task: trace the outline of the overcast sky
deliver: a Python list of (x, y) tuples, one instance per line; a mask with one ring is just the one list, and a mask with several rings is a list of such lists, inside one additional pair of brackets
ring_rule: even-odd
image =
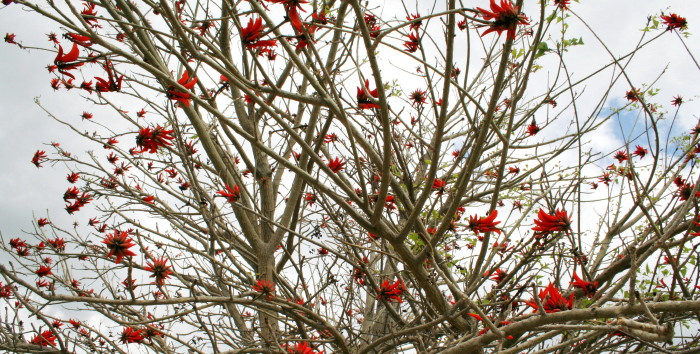
[[(33, 101), (36, 96), (51, 111), (64, 120), (77, 123), (83, 110), (92, 110), (91, 104), (85, 102), (76, 94), (68, 94), (64, 91), (54, 92), (49, 86), (51, 76), (45, 68), (54, 59), (54, 54), (37, 50), (25, 51), (5, 43), (0, 43), (0, 104), (2, 108), (0, 134), (0, 229), (5, 240), (22, 235), (21, 230), (32, 230), (32, 217), (48, 217), (65, 228), (74, 221), (86, 224), (88, 217), (79, 213), (75, 216), (67, 216), (61, 196), (67, 186), (65, 179), (66, 170), (63, 166), (53, 169), (47, 164), (39, 170), (29, 162), (36, 149), (51, 151), (49, 143), (56, 141), (75, 151), (79, 151), (84, 144), (64, 126), (50, 119)], [(625, 54), (638, 42), (647, 17), (663, 11), (675, 12), (688, 19), (690, 33), (696, 32), (700, 21), (700, 2), (683, 0), (583, 0), (571, 5), (572, 9), (585, 18), (617, 56)], [(670, 100), (679, 93), (688, 101), (698, 97), (699, 91), (700, 72), (675, 34), (666, 34), (664, 38), (639, 53), (629, 69), (632, 81), (639, 87), (656, 79), (668, 64), (666, 72), (655, 86), (662, 89), (659, 98), (671, 110)], [(28, 45), (48, 46), (45, 34), (53, 31), (60, 34), (60, 29), (49, 25), (33, 14), (25, 11), (15, 4), (0, 10), (0, 37), (7, 33), (16, 33), (18, 41)], [(582, 37), (587, 45), (574, 48), (566, 55), (573, 75), (584, 75), (590, 69), (610, 60), (589, 32), (572, 19), (570, 32)], [(700, 106), (696, 100), (682, 106), (679, 122), (685, 129), (696, 124)], [(602, 149), (621, 143), (613, 125), (604, 129), (595, 145)], [(624, 94), (629, 88), (625, 84), (613, 91), (609, 104), (615, 106), (624, 104)], [(693, 36), (685, 40), (694, 55), (700, 59), (700, 40)], [(462, 1), (467, 6), (488, 7), (488, 0)], [(525, 10), (532, 18), (534, 14), (534, 1), (526, 0)], [(428, 14), (430, 6), (418, 6), (422, 15)], [(587, 86), (587, 90), (596, 90), (595, 81)], [(545, 75), (535, 76), (534, 80), (545, 80)], [(370, 2), (379, 5), (380, 1)]]

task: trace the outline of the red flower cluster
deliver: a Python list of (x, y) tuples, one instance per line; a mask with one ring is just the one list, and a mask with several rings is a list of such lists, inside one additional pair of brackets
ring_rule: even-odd
[(128, 232), (121, 232), (115, 230), (113, 234), (108, 234), (103, 242), (108, 248), (109, 252), (106, 257), (109, 258), (116, 255), (115, 263), (120, 263), (125, 256), (127, 257), (136, 256), (136, 254), (128, 249), (136, 245), (129, 237)]
[(152, 272), (152, 275), (149, 277), (155, 278), (157, 285), (162, 286), (164, 283), (165, 279), (170, 278), (170, 274), (174, 273), (170, 270), (171, 266), (167, 266), (168, 258), (163, 257), (153, 260), (154, 263), (148, 262), (146, 267), (143, 269), (146, 271)]
[(172, 146), (173, 144), (169, 141), (176, 138), (172, 136), (173, 130), (167, 130), (158, 125), (154, 128), (147, 127), (140, 130), (136, 138), (136, 143), (141, 149), (141, 153), (145, 152), (156, 153), (159, 147)]
[(401, 279), (397, 279), (393, 284), (390, 284), (388, 280), (384, 280), (380, 287), (381, 288), (376, 289), (378, 293), (377, 298), (389, 302), (395, 301), (400, 303), (404, 302), (401, 297), (403, 293), (406, 289), (405, 285)]
[(323, 354), (323, 351), (320, 352), (316, 351), (305, 342), (299, 342), (292, 346), (287, 344), (286, 348), (288, 353), (291, 354)]
[[(558, 288), (555, 287), (551, 282), (546, 288), (540, 291), (539, 298), (546, 313), (551, 313), (573, 309), (574, 294), (571, 294), (568, 300), (562, 296)], [(536, 312), (538, 308), (537, 303), (533, 300), (525, 303), (535, 309), (533, 312)]]
[(56, 337), (51, 330), (46, 330), (38, 334), (37, 334), (31, 339), (29, 343), (32, 344), (46, 347), (51, 346), (56, 346)]
[(570, 0), (553, 0), (554, 5), (563, 10), (568, 10), (568, 5), (569, 7)]
[(681, 17), (676, 14), (671, 14), (669, 15), (664, 15), (660, 16), (663, 21), (666, 26), (667, 24), (667, 30), (671, 30), (678, 29), (682, 30), (687, 28), (687, 22), (686, 18)]
[(406, 48), (405, 51), (409, 53), (413, 53), (417, 51), (419, 49), (420, 45), (420, 37), (418, 33), (416, 32), (412, 32), (408, 34), (408, 40), (403, 43), (404, 47)]
[[(167, 93), (167, 97), (173, 100), (177, 101), (186, 107), (190, 107), (191, 95), (189, 92), (182, 92), (173, 86), (170, 86)], [(178, 81), (178, 84), (182, 85), (186, 90), (192, 90), (196, 84), (198, 79), (194, 77), (190, 79), (189, 73), (186, 71), (184, 71), (181, 77)]]
[(443, 179), (435, 178), (432, 185), (432, 189), (436, 190), (436, 194), (443, 194), (445, 190), (446, 185), (446, 181), (442, 180)]
[(78, 45), (74, 42), (73, 46), (70, 52), (64, 54), (63, 48), (59, 44), (59, 49), (57, 55), (54, 60), (54, 65), (49, 67), (49, 71), (52, 72), (56, 70), (62, 74), (71, 78), (71, 79), (75, 79), (75, 76), (68, 71), (73, 70), (83, 65), (85, 63), (76, 62), (80, 55)]
[(641, 158), (645, 157), (648, 152), (649, 151), (641, 146), (637, 145), (636, 148), (636, 150), (631, 154), (634, 156), (638, 156), (641, 160)]
[(264, 280), (263, 279), (259, 279), (253, 287), (253, 290), (259, 293), (264, 296), (268, 301), (272, 299), (274, 296), (275, 289), (275, 285), (273, 282)]
[(262, 18), (258, 17), (260, 18), (254, 19), (250, 19), (246, 27), (242, 28), (240, 32), (241, 39), (246, 48), (250, 49), (261, 48), (265, 48), (278, 45), (276, 40), (261, 40), (263, 33), (263, 29)]
[(567, 212), (562, 210), (556, 210), (555, 214), (551, 215), (547, 213), (541, 208), (538, 213), (538, 219), (533, 220), (536, 226), (532, 228), (536, 233), (537, 237), (542, 237), (554, 232), (569, 232), (571, 229), (571, 220), (567, 214)]
[(125, 327), (122, 332), (120, 336), (120, 341), (124, 344), (136, 343), (140, 343), (144, 338), (142, 331), (139, 329), (135, 329), (132, 327)]
[(240, 188), (237, 184), (232, 188), (227, 185), (225, 185), (225, 190), (218, 191), (217, 194), (218, 194), (223, 197), (226, 197), (229, 203), (233, 203), (239, 200), (240, 196)]
[(327, 166), (335, 173), (337, 173), (344, 169), (345, 163), (341, 158), (336, 157), (336, 158), (330, 160)]
[(32, 163), (38, 168), (42, 167), (41, 163), (45, 162), (48, 158), (44, 150), (37, 150), (31, 160)]
[(529, 25), (528, 18), (524, 15), (519, 13), (519, 8), (514, 6), (510, 0), (502, 0), (499, 6), (495, 0), (491, 0), (490, 5), (490, 11), (480, 8), (476, 9), (481, 12), (481, 16), (486, 20), (493, 20), (489, 27), (481, 36), (485, 35), (492, 32), (498, 32), (499, 36), (503, 31), (507, 31), (507, 39), (515, 39), (515, 33), (518, 25)]
[(573, 280), (570, 284), (575, 288), (582, 289), (588, 298), (592, 298), (598, 290), (598, 282), (589, 282), (582, 280), (575, 272), (573, 275)]
[(487, 232), (495, 232), (500, 234), (501, 230), (495, 226), (501, 222), (495, 220), (498, 215), (498, 211), (494, 209), (487, 217), (482, 217), (480, 218), (476, 215), (470, 216), (469, 221), (467, 228), (472, 231), (478, 236), (480, 232), (486, 233)]
[[(80, 196), (78, 195), (79, 191), (76, 187), (71, 187), (64, 193), (63, 200), (69, 203), (65, 207), (66, 211), (70, 214), (72, 214), (93, 200), (91, 195), (83, 191)], [(74, 202), (70, 204), (69, 200), (74, 200)]]
[(378, 97), (378, 89), (370, 90), (369, 87), (369, 81), (370, 80), (366, 79), (364, 87), (357, 87), (357, 92), (356, 96), (359, 108), (364, 109), (379, 108), (379, 105), (372, 102), (369, 98), (370, 96), (376, 98)]

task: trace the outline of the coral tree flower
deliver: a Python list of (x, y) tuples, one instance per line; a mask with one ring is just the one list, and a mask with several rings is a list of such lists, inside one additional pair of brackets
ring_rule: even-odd
[(632, 155), (634, 156), (638, 156), (641, 160), (641, 158), (645, 157), (648, 152), (649, 151), (641, 146), (637, 145), (635, 150)]
[(553, 1), (554, 5), (563, 10), (568, 10), (568, 7), (570, 3), (570, 0), (555, 0)]
[(56, 346), (56, 337), (51, 330), (46, 330), (38, 334), (36, 334), (30, 341), (31, 344), (47, 347), (50, 346)]
[(159, 147), (172, 146), (173, 144), (169, 141), (176, 138), (172, 136), (173, 130), (167, 130), (159, 125), (154, 128), (147, 127), (140, 130), (136, 138), (136, 145), (142, 148), (141, 152), (156, 153)]
[(253, 287), (253, 290), (259, 293), (264, 296), (265, 296), (268, 301), (272, 299), (274, 296), (275, 289), (275, 285), (273, 282), (264, 280), (263, 279), (259, 279)]
[(170, 278), (170, 274), (174, 273), (170, 270), (171, 266), (167, 266), (168, 258), (163, 257), (153, 260), (153, 263), (147, 263), (147, 266), (143, 269), (152, 273), (150, 277), (155, 278), (157, 285), (162, 286), (164, 283), (165, 279)]
[(660, 16), (663, 21), (666, 26), (667, 24), (667, 30), (681, 29), (682, 30), (687, 28), (687, 22), (686, 18), (681, 17), (676, 14), (672, 14), (668, 15), (664, 15)]
[(406, 289), (405, 285), (401, 279), (397, 279), (393, 284), (389, 284), (389, 280), (384, 280), (380, 287), (381, 288), (376, 289), (378, 293), (377, 298), (389, 302), (395, 301), (400, 303), (404, 302), (401, 297), (403, 293)]
[(132, 327), (125, 327), (120, 335), (120, 341), (124, 344), (136, 343), (140, 343), (144, 338), (141, 329), (135, 329)]
[(554, 232), (569, 232), (571, 229), (571, 220), (567, 214), (567, 212), (563, 210), (556, 210), (555, 214), (551, 215), (547, 213), (541, 208), (538, 213), (538, 219), (533, 220), (536, 226), (532, 228), (536, 233), (536, 235), (545, 236)]
[(48, 68), (50, 71), (57, 70), (62, 74), (67, 76), (73, 79), (75, 79), (74, 75), (67, 71), (75, 69), (85, 64), (76, 61), (80, 55), (79, 49), (77, 44), (73, 43), (72, 49), (68, 53), (64, 53), (63, 47), (59, 45), (59, 49), (56, 56), (54, 60), (54, 65)]
[(337, 173), (344, 169), (345, 163), (341, 158), (336, 157), (336, 158), (330, 160), (327, 166), (335, 173)]
[(229, 203), (233, 203), (239, 200), (240, 196), (240, 188), (237, 184), (232, 188), (227, 185), (225, 185), (225, 190), (218, 191), (217, 194), (218, 194), (223, 197), (226, 197)]
[(528, 18), (524, 15), (519, 13), (519, 8), (514, 6), (510, 0), (502, 0), (499, 6), (495, 0), (491, 0), (490, 5), (490, 11), (482, 8), (477, 8), (477, 10), (481, 12), (481, 16), (486, 20), (493, 20), (489, 27), (481, 36), (485, 35), (492, 32), (498, 32), (499, 36), (503, 31), (507, 31), (507, 39), (515, 39), (515, 33), (518, 25), (529, 25)]
[(478, 236), (480, 232), (486, 233), (487, 232), (495, 232), (500, 234), (501, 230), (495, 226), (501, 222), (495, 220), (498, 215), (498, 211), (494, 209), (487, 217), (482, 217), (480, 218), (476, 215), (470, 216), (469, 221), (467, 228), (472, 231)]
[(129, 236), (127, 232), (121, 232), (115, 230), (113, 234), (108, 234), (103, 242), (107, 247), (110, 250), (106, 257), (109, 258), (116, 255), (115, 263), (120, 263), (124, 257), (137, 256), (134, 252), (128, 249), (136, 245), (135, 244)]
[(412, 32), (407, 36), (408, 40), (403, 43), (404, 47), (406, 48), (405, 51), (409, 53), (414, 53), (419, 49), (420, 45), (420, 38), (417, 32)]
[(30, 161), (38, 168), (42, 167), (41, 163), (45, 162), (48, 158), (45, 151), (41, 150), (37, 150)]
[(323, 351), (320, 352), (316, 351), (305, 342), (299, 342), (292, 346), (287, 344), (286, 348), (288, 353), (291, 354), (323, 354)]
[(570, 284), (575, 288), (582, 289), (588, 298), (592, 298), (597, 291), (598, 287), (598, 282), (589, 282), (582, 280), (575, 272), (573, 275), (573, 280)]
[(53, 275), (52, 271), (51, 273), (51, 268), (47, 266), (41, 266), (34, 272), (40, 277), (44, 277), (49, 275)]
[[(167, 93), (167, 97), (173, 100), (177, 101), (182, 104), (186, 107), (190, 107), (191, 95), (189, 92), (182, 92), (173, 86), (170, 86)], [(192, 90), (198, 81), (197, 77), (190, 78), (188, 71), (184, 71), (181, 77), (178, 81), (178, 84), (182, 85), (186, 90)]]
[(246, 27), (242, 28), (240, 32), (241, 40), (246, 48), (250, 49), (261, 48), (265, 48), (278, 45), (277, 44), (276, 40), (260, 40), (263, 34), (264, 27), (262, 21), (260, 17), (256, 19), (250, 19)]
[(370, 90), (369, 87), (369, 81), (367, 78), (363, 87), (357, 87), (357, 93), (356, 95), (359, 109), (363, 109), (380, 108), (377, 104), (373, 103), (369, 98), (370, 96), (376, 98), (378, 97), (378, 89)]
[[(571, 294), (568, 300), (560, 293), (559, 289), (554, 286), (551, 282), (546, 288), (540, 291), (539, 296), (540, 299), (545, 312), (550, 313), (569, 310), (573, 308), (574, 294)], [(536, 313), (538, 308), (537, 304), (534, 300), (524, 303), (534, 308)]]

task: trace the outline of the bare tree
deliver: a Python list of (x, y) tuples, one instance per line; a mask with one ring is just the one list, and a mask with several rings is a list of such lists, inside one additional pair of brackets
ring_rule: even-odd
[[(3, 242), (3, 250), (14, 258), (0, 267), (3, 282), (0, 295), (6, 302), (0, 347), (11, 351), (123, 352), (133, 349), (152, 352), (401, 352), (577, 352), (622, 351), (670, 352), (696, 349), (700, 302), (698, 295), (697, 191), (692, 165), (699, 150), (696, 131), (677, 136), (676, 152), (668, 147), (673, 124), (660, 124), (669, 114), (654, 98), (653, 81), (646, 86), (631, 81), (626, 71), (637, 49), (685, 29), (685, 19), (675, 14), (652, 18), (636, 49), (619, 58), (608, 51), (609, 63), (578, 79), (569, 73), (566, 51), (582, 42), (565, 31), (568, 21), (586, 24), (563, 0), (553, 4), (503, 0), (473, 8), (448, 0), (426, 15), (407, 7), (383, 9), (357, 1), (250, 0), (246, 1), (52, 1), (4, 0), (8, 8), (22, 8), (54, 23), (58, 32), (48, 36), (56, 59), (48, 66), (56, 94), (79, 95), (96, 106), (79, 121), (46, 106), (47, 115), (71, 128), (85, 143), (85, 151), (73, 152), (56, 143), (35, 153), (32, 163), (67, 168), (66, 211), (88, 225), (69, 228), (40, 217), (31, 235)], [(617, 150), (600, 152), (588, 145), (600, 127), (621, 112), (637, 112), (638, 125)], [(584, 83), (607, 80), (591, 106), (578, 104)], [(611, 110), (607, 102), (614, 84), (629, 86), (627, 105)], [(536, 70), (550, 71), (550, 81), (533, 85)], [(12, 36), (9, 41), (31, 51), (34, 47)]]

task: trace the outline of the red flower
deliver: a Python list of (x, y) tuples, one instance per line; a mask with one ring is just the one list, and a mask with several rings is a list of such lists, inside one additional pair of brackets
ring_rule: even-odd
[(487, 232), (495, 232), (500, 234), (501, 230), (495, 226), (501, 222), (495, 220), (498, 214), (498, 211), (494, 209), (487, 217), (483, 217), (479, 218), (477, 214), (469, 217), (469, 224), (467, 228), (472, 231), (478, 236), (480, 232), (486, 233)]
[(680, 96), (675, 96), (673, 100), (672, 101), (672, 105), (675, 106), (679, 106), (684, 103), (683, 98)]
[(499, 268), (494, 271), (494, 273), (490, 275), (492, 276), (489, 278), (494, 281), (498, 284), (502, 282), (506, 277), (509, 274), (500, 268)]
[[(170, 86), (167, 93), (167, 97), (171, 99), (179, 102), (186, 107), (190, 107), (191, 95), (189, 92), (182, 92), (173, 86)], [(189, 73), (186, 71), (184, 71), (180, 79), (178, 80), (178, 84), (182, 85), (186, 90), (192, 90), (196, 84), (198, 79), (194, 77), (190, 79)]]
[(417, 32), (411, 32), (408, 36), (408, 40), (403, 43), (404, 47), (406, 48), (405, 51), (409, 53), (413, 53), (415, 52), (419, 49), (420, 43), (420, 38)]
[(115, 230), (113, 234), (107, 234), (105, 240), (101, 242), (108, 246), (109, 252), (106, 257), (109, 258), (116, 255), (115, 263), (120, 263), (125, 256), (132, 257), (137, 255), (128, 248), (135, 246), (135, 243), (133, 243), (127, 232), (121, 232)]
[(153, 263), (148, 262), (146, 267), (143, 269), (146, 271), (152, 272), (152, 275), (149, 277), (154, 277), (156, 281), (157, 285), (162, 286), (166, 278), (167, 280), (173, 272), (169, 270), (172, 267), (167, 265), (168, 259), (162, 257), (154, 260), (153, 259)]
[(40, 277), (44, 277), (49, 275), (53, 275), (52, 271), (51, 273), (51, 268), (47, 266), (40, 266), (38, 270), (35, 271), (35, 275), (36, 274)]
[(93, 118), (93, 114), (88, 112), (83, 112), (81, 116), (83, 120), (84, 119), (91, 119)]
[(519, 13), (519, 8), (514, 6), (510, 0), (501, 0), (500, 7), (496, 2), (496, 0), (491, 0), (490, 5), (490, 11), (480, 8), (476, 9), (481, 12), (481, 16), (486, 20), (493, 20), (493, 22), (488, 25), (489, 27), (481, 36), (485, 35), (492, 32), (498, 32), (499, 35), (506, 30), (508, 39), (515, 39), (515, 33), (518, 25), (529, 25), (528, 18), (524, 15)]
[(345, 163), (342, 159), (341, 159), (337, 157), (335, 158), (330, 160), (327, 166), (335, 173), (337, 173), (344, 169)]
[(301, 342), (297, 343), (293, 346), (287, 345), (286, 348), (288, 353), (291, 354), (323, 354), (323, 351), (320, 352), (316, 351), (305, 342)]
[(262, 23), (262, 18), (258, 17), (260, 18), (254, 19), (250, 19), (246, 27), (241, 29), (240, 33), (241, 39), (245, 46), (249, 49), (268, 47), (277, 45), (276, 40), (260, 40), (264, 27)]
[(615, 159), (619, 161), (620, 163), (629, 159), (629, 157), (627, 153), (625, 151), (621, 150), (617, 152), (616, 152), (613, 157)]
[(65, 33), (64, 37), (74, 43), (84, 47), (89, 47), (93, 45), (92, 39), (90, 37), (82, 35), (75, 33)]
[(65, 249), (65, 242), (63, 238), (58, 238), (58, 237), (54, 239), (48, 239), (47, 241), (51, 247), (55, 250), (59, 252), (63, 252)]
[[(551, 313), (568, 310), (572, 309), (573, 306), (574, 296), (573, 292), (570, 296), (568, 300), (562, 296), (558, 288), (556, 288), (551, 282), (546, 288), (540, 291), (539, 296), (540, 300), (544, 302), (542, 305), (546, 313)], [(536, 312), (538, 306), (534, 300), (525, 303), (534, 308)]]
[(389, 302), (395, 301), (400, 303), (404, 302), (401, 297), (403, 293), (406, 289), (405, 285), (401, 279), (397, 279), (393, 284), (390, 284), (388, 280), (384, 280), (380, 287), (381, 288), (376, 289), (378, 293), (377, 298)]
[(637, 102), (641, 93), (641, 91), (637, 89), (633, 89), (631, 90), (626, 92), (625, 97), (631, 102)]
[(135, 329), (131, 327), (125, 327), (122, 332), (120, 336), (120, 340), (123, 344), (136, 343), (140, 343), (144, 338), (141, 329)]
[(267, 300), (271, 300), (274, 296), (275, 289), (275, 285), (273, 282), (264, 280), (263, 279), (259, 279), (253, 287), (253, 290), (261, 294), (266, 297)]
[(420, 16), (419, 12), (415, 14), (411, 14), (405, 18), (407, 21), (411, 21), (418, 20), (409, 25), (410, 30), (415, 30), (415, 31), (419, 30), (422, 24), (422, 20), (419, 20), (421, 16)]
[(364, 87), (357, 87), (357, 94), (356, 94), (358, 105), (360, 109), (364, 109), (379, 108), (379, 105), (372, 102), (369, 98), (370, 96), (376, 98), (378, 97), (378, 89), (370, 90), (369, 87), (369, 81), (370, 80), (366, 79)]
[(32, 163), (38, 168), (42, 167), (41, 164), (42, 163), (46, 161), (48, 159), (46, 154), (45, 151), (41, 150), (37, 150), (31, 160)]
[(56, 337), (51, 330), (47, 330), (40, 333), (41, 334), (37, 334), (31, 339), (30, 343), (36, 345), (44, 346), (45, 347), (52, 346), (56, 346)]
[(533, 136), (537, 134), (540, 130), (541, 129), (533, 119), (533, 120), (530, 125), (527, 126), (526, 131), (527, 135), (529, 136)]
[(227, 185), (225, 185), (225, 190), (219, 191), (216, 193), (222, 196), (227, 198), (228, 203), (233, 203), (239, 200), (240, 196), (240, 188), (237, 184), (232, 188)]
[(81, 17), (82, 15), (84, 21), (91, 25), (94, 28), (101, 28), (101, 26), (97, 24), (98, 20), (98, 19), (93, 17), (97, 16), (96, 8), (96, 4), (92, 3), (85, 2), (84, 4), (84, 8), (81, 12)]
[(554, 5), (555, 5), (561, 9), (564, 10), (568, 10), (568, 5), (569, 7), (570, 0), (553, 0)]
[(409, 99), (413, 101), (412, 105), (416, 106), (425, 104), (427, 102), (426, 91), (418, 89), (416, 89), (409, 95)]
[(587, 282), (583, 280), (575, 273), (573, 275), (573, 280), (571, 283), (572, 286), (579, 289), (582, 289), (587, 296), (587, 297), (592, 298), (597, 291), (598, 287), (598, 282)]
[(37, 220), (37, 223), (39, 227), (42, 227), (47, 225), (50, 224), (50, 220), (49, 222), (48, 219), (44, 218), (41, 218)]
[(8, 33), (7, 33), (4, 38), (4, 41), (9, 44), (17, 44), (15, 40), (16, 35), (13, 32), (12, 34)]
[(304, 197), (303, 197), (306, 202), (307, 202), (309, 206), (311, 206), (316, 202), (316, 198), (315, 194), (311, 193), (306, 193)]
[(641, 159), (642, 158), (648, 153), (648, 150), (644, 148), (641, 146), (637, 145), (635, 150), (632, 155), (637, 156)]
[(154, 204), (155, 197), (151, 195), (152, 196), (143, 197), (142, 200), (147, 203), (152, 204)]
[(676, 14), (671, 14), (669, 15), (664, 15), (660, 16), (663, 21), (666, 26), (667, 24), (667, 30), (681, 29), (682, 30), (686, 28), (687, 28), (687, 22), (686, 18), (681, 17)]
[(509, 170), (508, 174), (513, 174), (517, 176), (520, 172), (519, 166), (509, 166)]
[(438, 194), (440, 194), (444, 193), (445, 189), (446, 183), (444, 180), (436, 178), (433, 182), (432, 189), (436, 190), (437, 195)]
[(73, 79), (76, 77), (67, 71), (75, 69), (85, 64), (83, 63), (75, 62), (80, 55), (78, 45), (73, 42), (73, 46), (70, 52), (64, 54), (63, 48), (59, 44), (59, 49), (57, 55), (54, 60), (54, 65), (48, 68), (50, 71), (57, 70), (62, 74), (67, 76)]
[(546, 235), (553, 232), (558, 232), (560, 231), (568, 233), (571, 229), (571, 220), (567, 214), (567, 212), (563, 210), (556, 210), (554, 215), (547, 214), (543, 209), (540, 209), (538, 213), (538, 219), (533, 220), (536, 226), (532, 228), (536, 233), (538, 235)]
[(169, 141), (176, 138), (172, 136), (173, 130), (167, 130), (158, 125), (154, 128), (147, 127), (141, 129), (136, 139), (136, 145), (142, 148), (141, 152), (156, 153), (159, 147), (172, 146), (173, 144)]
[(117, 92), (121, 91), (122, 81), (124, 76), (122, 75), (118, 77), (115, 75), (113, 67), (110, 61), (107, 61), (103, 67), (107, 73), (108, 79), (106, 80), (100, 77), (95, 77), (96, 82), (96, 90), (100, 92)]
[(467, 23), (465, 19), (463, 19), (457, 23), (458, 28), (462, 31), (464, 31), (467, 27)]
[(73, 172), (67, 176), (67, 181), (69, 181), (71, 183), (75, 183), (78, 181), (80, 174), (78, 173)]

